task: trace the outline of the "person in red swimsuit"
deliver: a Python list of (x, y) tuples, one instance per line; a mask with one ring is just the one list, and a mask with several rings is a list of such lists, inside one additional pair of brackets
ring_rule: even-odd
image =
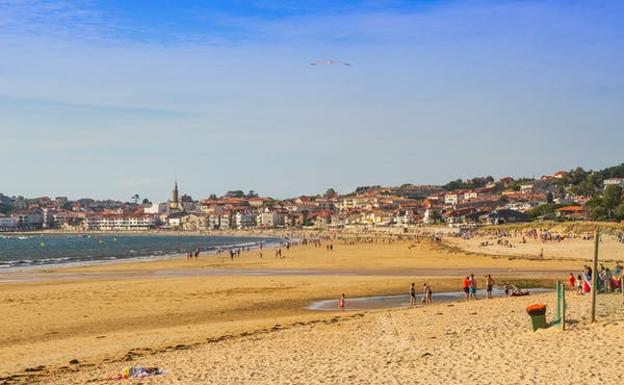
[(342, 294), (338, 302), (338, 306), (340, 310), (344, 310), (345, 306), (345, 294)]
[(575, 278), (573, 273), (570, 273), (569, 278), (569, 282), (570, 288), (571, 290), (575, 290), (576, 284), (576, 278)]
[(467, 275), (463, 281), (463, 288), (465, 295), (465, 300), (467, 301), (469, 300), (470, 284), (470, 279)]

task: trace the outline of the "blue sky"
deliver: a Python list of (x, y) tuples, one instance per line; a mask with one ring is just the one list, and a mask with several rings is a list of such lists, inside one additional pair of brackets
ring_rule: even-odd
[[(176, 177), (183, 192), (198, 198), (232, 189), (252, 190), (278, 197), (321, 192), (332, 186), (342, 193), (366, 184), (443, 183), (451, 179), (487, 175), (535, 176), (575, 167), (597, 168), (622, 163), (624, 108), (624, 2), (608, 1), (76, 1), (0, 0), (0, 139), (3, 160), (0, 193), (128, 199), (136, 192), (153, 200), (165, 199)], [(309, 66), (312, 60), (343, 59), (353, 65)]]

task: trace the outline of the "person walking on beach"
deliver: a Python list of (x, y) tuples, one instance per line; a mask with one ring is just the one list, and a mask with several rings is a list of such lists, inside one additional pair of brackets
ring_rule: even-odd
[(465, 300), (468, 301), (469, 301), (470, 297), (469, 298), (470, 290), (470, 280), (468, 276), (466, 276), (463, 281), (463, 288), (465, 295)]
[(417, 304), (416, 291), (415, 287), (415, 283), (411, 283), (410, 288), (410, 306), (416, 306)]
[(489, 273), (486, 277), (486, 286), (487, 298), (489, 299), (493, 298), (492, 291), (493, 293), (493, 286), (495, 285), (495, 281)]
[(477, 295), (476, 297), (477, 289), (477, 282), (475, 276), (474, 278), (474, 274), (471, 274), (470, 277), (470, 291), (469, 298), (472, 299), (477, 300)]
[(344, 311), (345, 307), (345, 294), (343, 293), (338, 301), (338, 308), (342, 311)]

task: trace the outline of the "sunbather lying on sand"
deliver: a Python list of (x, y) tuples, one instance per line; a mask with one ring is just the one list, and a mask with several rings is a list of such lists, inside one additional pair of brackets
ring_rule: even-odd
[(145, 377), (165, 374), (164, 371), (156, 367), (124, 367), (121, 372), (110, 378), (110, 379), (115, 380), (125, 379), (132, 378), (140, 378)]
[(511, 285), (511, 296), (524, 296), (529, 295), (529, 291), (527, 290), (523, 290), (514, 285)]

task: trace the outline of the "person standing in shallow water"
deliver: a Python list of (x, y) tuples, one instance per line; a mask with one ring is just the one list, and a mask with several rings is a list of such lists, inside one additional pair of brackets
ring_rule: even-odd
[(411, 283), (410, 288), (410, 306), (416, 306), (417, 302), (416, 294), (415, 283)]
[(477, 295), (476, 297), (477, 289), (477, 282), (475, 276), (474, 278), (474, 274), (471, 274), (470, 277), (470, 291), (469, 298), (472, 299), (477, 300)]
[(344, 311), (345, 307), (345, 294), (343, 293), (338, 301), (338, 308), (342, 311)]
[(469, 293), (470, 295), (470, 280), (468, 276), (467, 275), (463, 281), (463, 288), (465, 295), (465, 299), (467, 302), (470, 298)]
[(493, 286), (495, 285), (495, 281), (489, 273), (486, 277), (486, 286), (487, 298), (489, 299), (493, 298), (492, 291), (493, 293)]
[(432, 291), (430, 286), (426, 283), (423, 286), (423, 299), (422, 303), (426, 305), (431, 304), (432, 298)]

